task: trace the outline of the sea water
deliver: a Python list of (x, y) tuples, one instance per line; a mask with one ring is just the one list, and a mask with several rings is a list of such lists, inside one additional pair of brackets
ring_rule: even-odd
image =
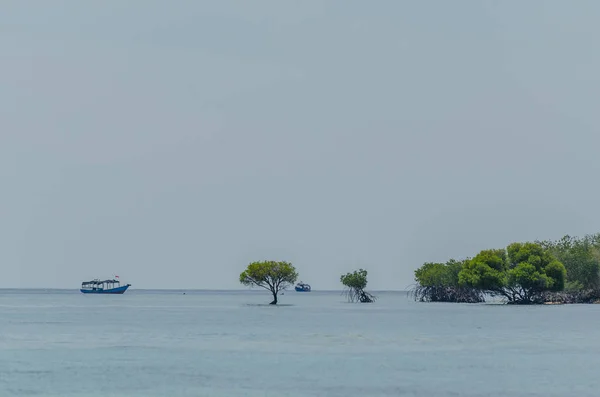
[(578, 396), (600, 396), (600, 305), (511, 306), (488, 304), (449, 304), (415, 303), (404, 293), (382, 292), (374, 304), (350, 304), (337, 292), (285, 293), (280, 299), (281, 306), (269, 306), (269, 292), (251, 291), (131, 291), (119, 296), (81, 294), (76, 291), (15, 291), (0, 291), (0, 396), (87, 396), (170, 396), (291, 396), (420, 396), (491, 396)]

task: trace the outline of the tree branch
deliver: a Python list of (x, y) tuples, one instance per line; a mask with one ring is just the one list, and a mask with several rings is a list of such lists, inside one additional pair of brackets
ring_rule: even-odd
[(263, 283), (256, 280), (248, 276), (247, 277), (247, 278), (252, 284), (263, 288), (269, 290), (271, 290), (269, 285), (264, 285)]

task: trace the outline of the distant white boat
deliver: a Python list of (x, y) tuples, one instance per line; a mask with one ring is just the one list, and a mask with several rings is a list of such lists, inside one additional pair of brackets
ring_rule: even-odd
[(83, 293), (104, 294), (122, 294), (132, 285), (128, 284), (121, 286), (120, 281), (115, 279), (105, 280), (93, 279), (95, 280), (82, 282), (80, 291)]
[(301, 282), (300, 282), (295, 286), (295, 290), (298, 292), (310, 292), (311, 290), (311, 286), (308, 284)]

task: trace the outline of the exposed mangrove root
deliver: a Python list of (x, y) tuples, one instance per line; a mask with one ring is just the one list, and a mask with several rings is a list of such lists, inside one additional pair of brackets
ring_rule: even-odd
[(377, 298), (374, 295), (359, 288), (348, 288), (345, 290), (345, 294), (350, 302), (370, 303), (375, 302)]
[(583, 304), (600, 303), (600, 290), (590, 289), (591, 290), (569, 291), (543, 291), (528, 295), (518, 294), (514, 295), (508, 294), (504, 294), (506, 304), (519, 305), (557, 304)]
[[(564, 304), (587, 304), (600, 303), (600, 290), (587, 290), (585, 291), (573, 291), (547, 292), (531, 295), (526, 297), (516, 296), (509, 296), (497, 294), (492, 294), (492, 296), (502, 297), (505, 304), (512, 305)], [(475, 289), (456, 287), (451, 287), (433, 286), (425, 287), (416, 285), (409, 293), (416, 301), (425, 302), (443, 302), (466, 303), (481, 303), (485, 302), (485, 294), (481, 291)]]
[(479, 290), (472, 288), (448, 286), (424, 286), (416, 285), (410, 292), (416, 301), (425, 302), (443, 302), (466, 303), (478, 303), (485, 302), (484, 294)]
[(551, 292), (545, 294), (543, 298), (543, 303), (548, 304), (585, 304), (600, 303), (600, 291), (596, 290), (587, 290), (585, 291), (573, 291)]

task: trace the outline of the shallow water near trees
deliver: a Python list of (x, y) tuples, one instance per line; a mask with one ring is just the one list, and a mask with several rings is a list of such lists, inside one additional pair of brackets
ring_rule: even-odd
[(563, 305), (513, 306), (490, 304), (416, 303), (403, 292), (374, 292), (378, 299), (374, 304), (347, 303), (341, 292), (286, 293), (280, 297), (281, 306), (268, 305), (270, 294), (258, 291), (180, 291), (148, 291), (132, 290), (121, 296), (84, 295), (74, 291), (0, 291), (0, 396), (8, 396), (293, 396), (474, 396), (595, 396), (600, 385), (596, 370), (600, 351), (600, 305)]

